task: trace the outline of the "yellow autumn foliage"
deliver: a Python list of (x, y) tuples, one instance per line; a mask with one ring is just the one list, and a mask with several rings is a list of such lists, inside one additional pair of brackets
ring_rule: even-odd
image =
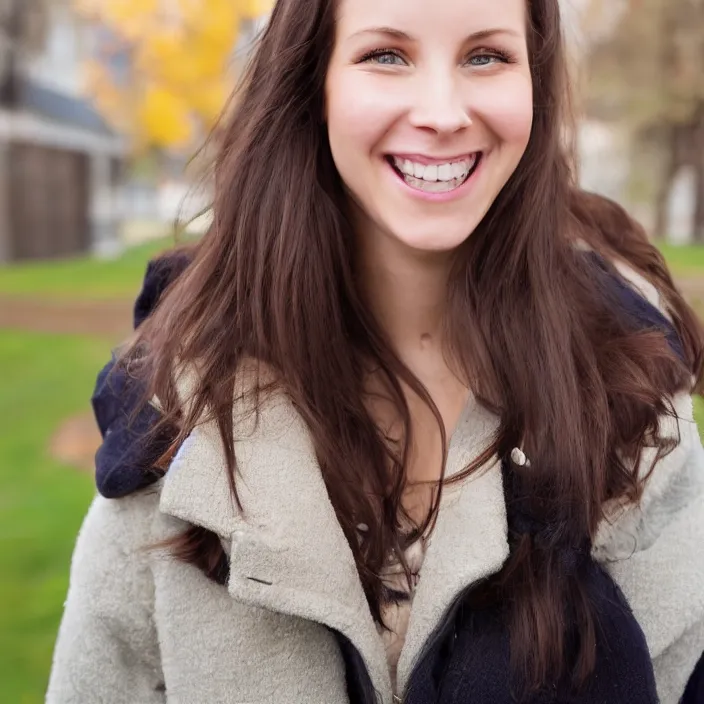
[(188, 106), (183, 98), (162, 86), (156, 84), (147, 87), (141, 102), (139, 117), (140, 121), (156, 146), (165, 147), (186, 145), (192, 138), (192, 127), (188, 115)]
[[(100, 48), (98, 55), (86, 66), (87, 86), (100, 110), (113, 125), (131, 135), (137, 148), (156, 146), (169, 149), (190, 149), (210, 128), (221, 111), (235, 79), (232, 73), (234, 51), (244, 23), (266, 15), (274, 0), (74, 0), (76, 9), (89, 21), (109, 31), (114, 40)], [(121, 67), (119, 73), (113, 69), (117, 61)]]

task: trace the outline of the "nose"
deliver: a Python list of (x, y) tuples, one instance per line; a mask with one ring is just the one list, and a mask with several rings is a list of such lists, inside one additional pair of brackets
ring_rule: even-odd
[(451, 134), (466, 128), (472, 124), (469, 109), (464, 100), (457, 80), (453, 76), (435, 71), (427, 75), (424, 80), (419, 80), (416, 87), (417, 93), (412, 108), (409, 113), (409, 121), (414, 127), (431, 130), (439, 134)]

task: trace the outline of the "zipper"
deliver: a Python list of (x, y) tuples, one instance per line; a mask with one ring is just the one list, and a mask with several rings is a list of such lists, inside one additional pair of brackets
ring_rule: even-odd
[[(402, 695), (394, 695), (393, 704), (407, 704), (416, 684), (414, 678), (421, 665), (431, 654), (437, 645), (446, 639), (450, 639), (450, 654), (454, 649), (457, 638), (457, 616), (468, 594), (476, 588), (476, 583), (467, 587), (458, 594), (450, 605), (434, 630), (426, 640), (412, 667)], [(443, 673), (440, 679), (437, 696), (434, 704), (440, 704), (445, 671), (449, 665), (449, 654), (444, 664)]]
[[(445, 640), (450, 641), (449, 652), (443, 667), (443, 674), (440, 678), (437, 695), (432, 704), (440, 704), (442, 695), (444, 675), (457, 639), (457, 615), (464, 605), (467, 596), (477, 587), (477, 583), (473, 583), (458, 593), (431, 634), (426, 640), (412, 667), (410, 675), (402, 693), (392, 695), (392, 704), (407, 704), (412, 693), (417, 684), (414, 680), (421, 665), (433, 652), (438, 644)], [(380, 704), (378, 692), (373, 687), (368, 670), (358, 650), (343, 634), (333, 629), (328, 629), (336, 635), (346, 664), (348, 680), (348, 691), (352, 704)], [(359, 675), (350, 689), (350, 666), (352, 670)]]
[[(407, 704), (412, 693), (417, 684), (414, 680), (421, 665), (433, 652), (436, 646), (445, 639), (450, 640), (450, 655), (454, 647), (457, 637), (457, 616), (470, 592), (476, 588), (477, 583), (468, 586), (459, 593), (447, 609), (435, 629), (427, 639), (414, 663), (402, 695), (392, 694), (392, 704)], [(356, 704), (379, 704), (378, 692), (373, 688), (368, 670), (359, 652), (349, 640), (338, 631), (331, 630), (338, 637), (338, 643), (343, 651), (347, 666), (352, 665), (354, 670), (362, 675), (362, 680), (357, 682), (354, 690), (350, 692), (348, 683), (348, 691), (351, 695), (351, 703)], [(442, 694), (444, 675), (444, 670), (438, 688), (438, 692), (433, 704), (440, 704)], [(449, 666), (450, 657), (448, 653), (443, 670)]]
[(335, 635), (345, 664), (347, 691), (351, 704), (380, 704), (380, 698), (372, 683), (369, 672), (359, 651), (345, 635), (334, 629), (328, 629)]
[[(415, 660), (401, 696), (398, 701), (394, 700), (394, 704), (407, 704), (415, 686), (414, 678), (419, 668), (430, 655), (438, 643), (451, 638), (449, 653), (443, 666), (443, 671), (439, 681), (437, 694), (432, 704), (441, 704), (445, 676), (450, 660), (450, 656), (454, 649), (457, 638), (457, 619), (458, 613), (465, 603), (470, 593), (476, 590), (483, 580), (478, 580), (464, 587), (456, 596), (448, 607), (435, 629), (427, 639)], [(511, 495), (506, 492), (507, 470), (507, 463), (504, 457), (501, 462), (502, 481), (505, 496)]]

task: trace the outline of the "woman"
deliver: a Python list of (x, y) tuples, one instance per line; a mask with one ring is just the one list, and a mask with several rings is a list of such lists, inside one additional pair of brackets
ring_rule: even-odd
[(636, 252), (636, 274), (616, 245), (599, 236), (588, 217), (577, 217), (562, 139), (563, 61), (557, 0), (509, 0), (493, 7), (479, 0), (387, 0), (279, 0), (230, 119), (215, 171), (214, 225), (139, 332), (124, 363), (129, 379), (147, 379), (153, 403), (162, 479), (117, 501), (96, 500), (81, 531), (48, 694), (49, 702), (444, 702), (670, 702), (679, 700), (704, 646), (704, 457), (692, 419), (689, 393), (701, 374), (702, 342), (690, 311)]

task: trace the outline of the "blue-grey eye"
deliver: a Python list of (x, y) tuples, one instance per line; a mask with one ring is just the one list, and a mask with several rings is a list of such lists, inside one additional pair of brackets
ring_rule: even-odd
[(391, 51), (379, 51), (375, 52), (372, 52), (363, 58), (364, 62), (387, 66), (402, 65), (405, 63), (402, 57), (396, 53)]
[(494, 54), (477, 54), (468, 58), (468, 64), (478, 67), (488, 66), (498, 62), (503, 63), (506, 61), (504, 57)]

